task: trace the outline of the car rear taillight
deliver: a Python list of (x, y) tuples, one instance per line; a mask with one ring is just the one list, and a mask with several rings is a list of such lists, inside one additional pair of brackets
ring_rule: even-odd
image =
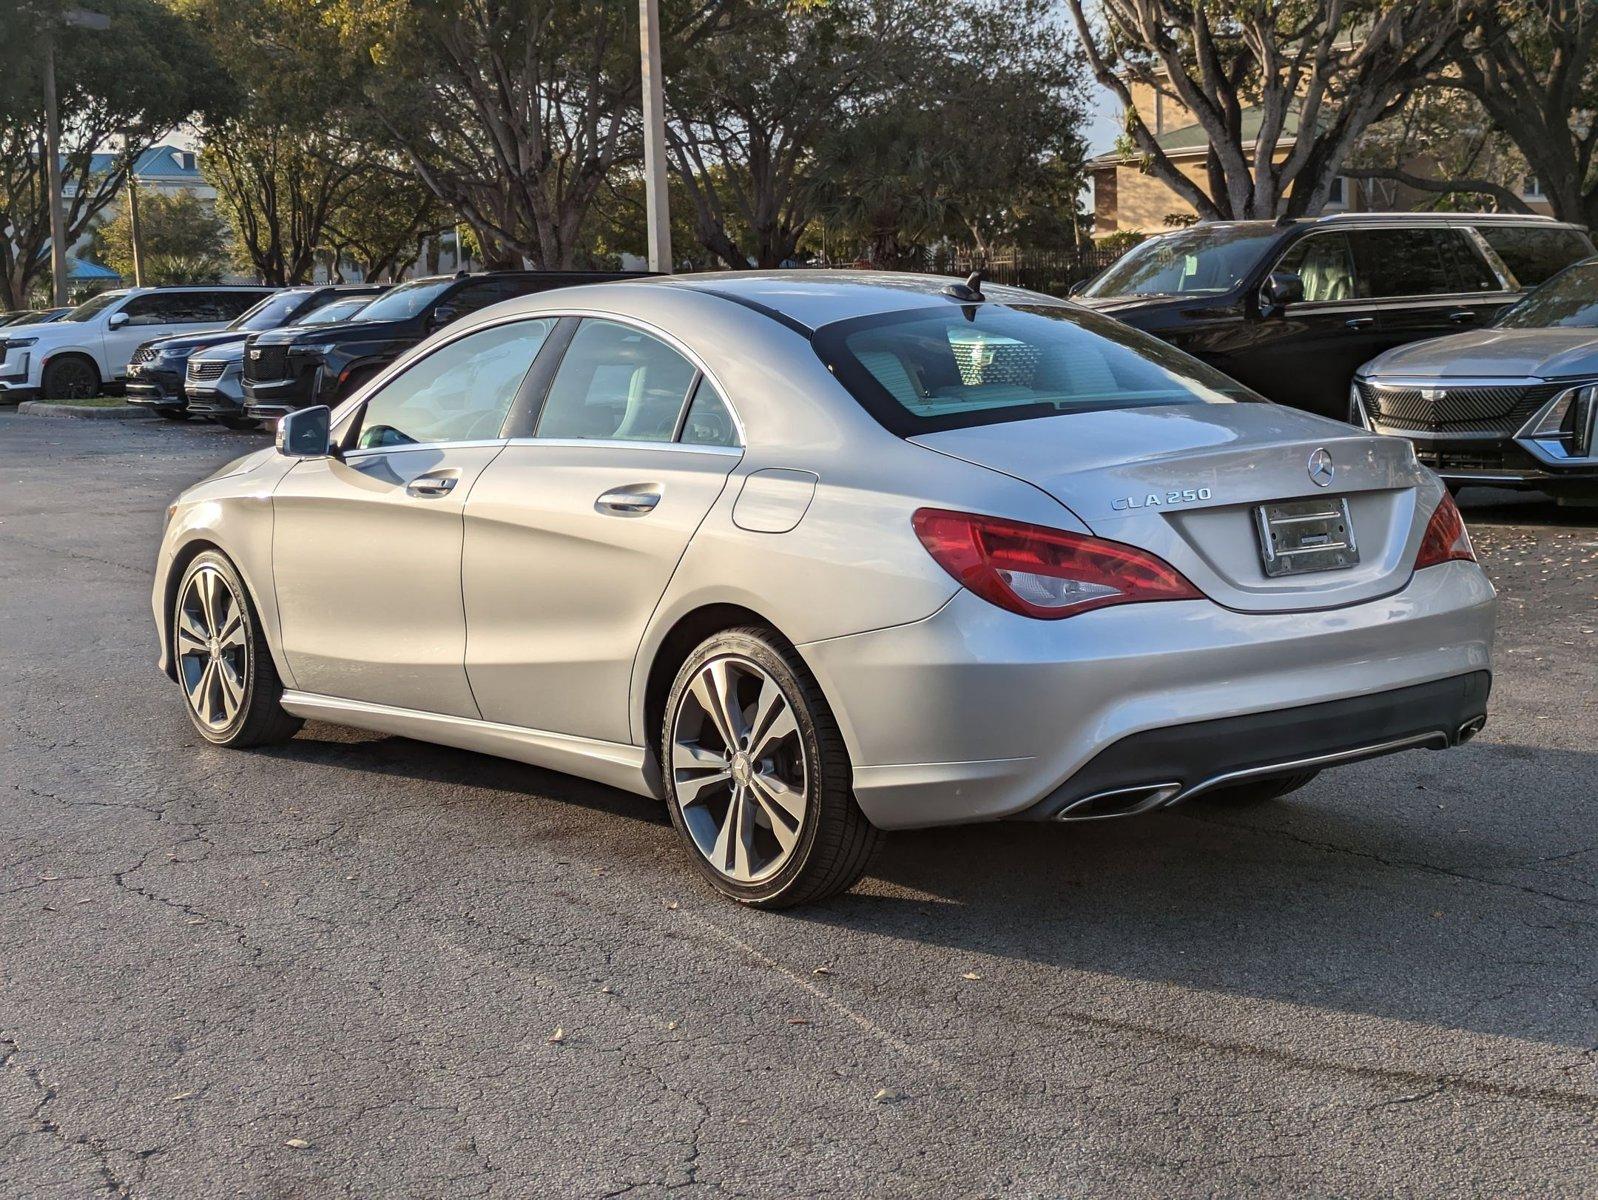
[(1429, 521), (1422, 539), (1415, 565), (1416, 569), (1456, 560), (1477, 561), (1470, 539), (1461, 515), (1451, 495), (1445, 492)]
[(912, 516), (915, 532), (932, 557), (962, 585), (994, 605), (1022, 615), (1042, 619), (1059, 619), (1103, 607), (1128, 603), (1202, 598), (1202, 593), (1172, 566), (1156, 556), (1126, 544), (1015, 521), (924, 507)]

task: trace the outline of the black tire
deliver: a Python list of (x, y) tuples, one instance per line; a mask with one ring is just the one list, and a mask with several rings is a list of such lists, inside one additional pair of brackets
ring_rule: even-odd
[(1319, 775), (1319, 771), (1308, 771), (1293, 774), (1253, 780), (1201, 793), (1197, 799), (1218, 803), (1238, 805), (1260, 804), (1278, 799), (1305, 786)]
[(183, 422), (188, 420), (190, 415), (186, 409), (168, 406), (154, 407), (153, 411), (166, 420), (176, 422)]
[[(761, 909), (781, 909), (821, 900), (849, 889), (864, 873), (885, 836), (862, 814), (852, 794), (850, 761), (839, 728), (822, 693), (797, 653), (766, 629), (750, 625), (712, 635), (692, 652), (679, 670), (669, 693), (658, 747), (670, 818), (697, 870), (718, 892), (740, 903)], [(783, 740), (786, 755), (803, 754), (804, 812), (783, 865), (767, 877), (743, 883), (712, 864), (686, 819), (672, 758), (680, 723), (693, 719), (684, 710), (700, 674), (724, 661), (741, 671), (750, 663), (777, 685), (797, 728)], [(769, 837), (775, 817), (769, 805), (752, 805), (752, 829)], [(747, 719), (739, 703), (740, 720)]]
[(42, 399), (49, 400), (91, 398), (100, 394), (102, 381), (94, 361), (80, 354), (63, 354), (47, 363), (42, 374), (40, 392)]
[[(229, 748), (245, 748), (288, 740), (302, 727), (303, 721), (283, 710), (280, 703), (284, 690), (247, 588), (230, 560), (218, 551), (208, 550), (197, 555), (186, 567), (176, 592), (172, 616), (172, 650), (185, 710), (195, 730), (210, 743)], [(202, 654), (182, 654), (183, 647), (195, 644), (180, 633), (185, 621), (185, 606), (197, 578), (214, 574), (225, 584), (243, 628), (238, 642), (244, 653), (235, 657), (220, 657), (214, 649), (207, 658)], [(207, 660), (217, 664), (213, 669), (220, 672), (223, 663), (232, 664), (231, 678), (242, 680), (242, 697), (233, 713), (221, 721), (203, 719), (193, 698), (199, 678), (195, 668), (203, 668)], [(219, 703), (205, 705), (209, 711), (220, 711), (225, 707), (219, 679), (214, 691)], [(224, 623), (221, 609), (216, 621), (231, 625), (230, 615)]]

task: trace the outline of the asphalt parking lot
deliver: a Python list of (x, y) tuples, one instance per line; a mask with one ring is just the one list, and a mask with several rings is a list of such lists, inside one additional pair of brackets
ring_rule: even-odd
[(996, 826), (896, 835), (863, 885), (836, 902), (786, 915), (736, 911), (696, 882), (656, 805), (616, 791), (493, 759), (313, 723), (285, 748), (220, 752), (192, 735), (171, 685), (154, 668), (148, 577), (167, 499), (262, 436), (146, 422), (51, 420), (0, 413), (0, 683), (4, 867), (0, 883), (0, 1194), (31, 1197), (1016, 1196), (1595, 1196), (1598, 1177), (1598, 513), (1492, 491), (1465, 492), (1461, 503), (1502, 597), (1498, 671), (1488, 730), (1463, 751), (1406, 755), (1344, 769), (1263, 810), (1195, 806), (1137, 820), (1070, 827)]

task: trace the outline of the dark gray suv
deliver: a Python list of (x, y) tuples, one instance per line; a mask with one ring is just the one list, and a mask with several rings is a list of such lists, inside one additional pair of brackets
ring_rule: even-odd
[(1564, 267), (1593, 253), (1593, 245), (1582, 228), (1535, 216), (1472, 214), (1343, 214), (1310, 220), (1203, 223), (1156, 237), (1139, 245), (1080, 290), (1075, 299), (1176, 345), (1279, 403), (1347, 420), (1350, 381), (1359, 366), (1391, 347), (1488, 325), (1502, 309)]

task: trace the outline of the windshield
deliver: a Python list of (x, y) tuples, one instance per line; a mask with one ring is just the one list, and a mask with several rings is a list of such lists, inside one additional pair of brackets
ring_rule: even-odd
[(1076, 412), (1151, 406), (1259, 400), (1256, 394), (1169, 345), (1105, 316), (1068, 306), (1006, 306), (993, 304), (953, 306), (840, 321), (815, 332), (816, 350), (859, 401), (883, 425), (901, 436)]
[(1554, 276), (1503, 313), (1496, 323), (1500, 328), (1598, 328), (1598, 259), (1580, 263)]
[(1257, 225), (1200, 225), (1148, 240), (1135, 247), (1079, 292), (1082, 297), (1110, 297), (1140, 295), (1209, 295), (1225, 293), (1242, 281), (1255, 267), (1264, 251), (1280, 237), (1281, 229)]
[(102, 293), (93, 297), (64, 316), (62, 320), (72, 322), (84, 322), (90, 320), (125, 297), (128, 293), (119, 291)]
[(234, 320), (227, 328), (231, 331), (258, 331), (276, 328), (285, 323), (294, 310), (302, 304), (307, 294), (307, 290), (279, 292), (268, 296)]
[(302, 326), (316, 326), (343, 322), (353, 318), (370, 304), (372, 297), (359, 297), (361, 298), (336, 301), (314, 310), (300, 319), (298, 324)]
[(434, 279), (416, 281), (398, 286), (372, 302), (363, 315), (363, 320), (402, 320), (417, 316), (455, 281)]

